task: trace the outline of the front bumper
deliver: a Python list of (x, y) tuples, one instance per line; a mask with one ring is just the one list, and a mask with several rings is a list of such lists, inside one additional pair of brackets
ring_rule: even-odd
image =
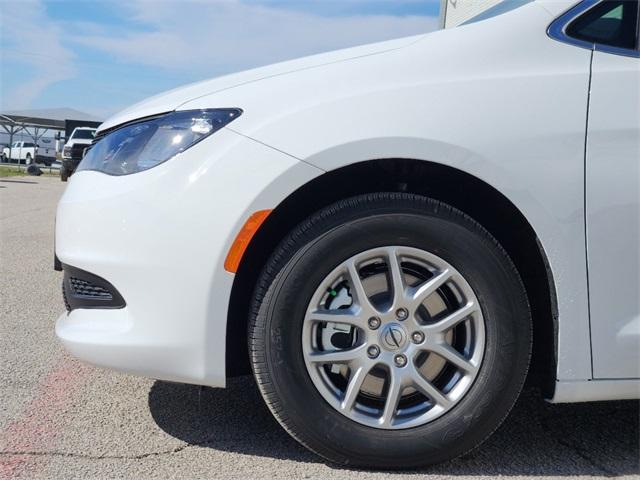
[(105, 279), (123, 296), (127, 306), (117, 309), (78, 308), (61, 315), (56, 324), (56, 333), (67, 349), (78, 358), (94, 364), (158, 379), (224, 387), (227, 310), (234, 276), (223, 269), (226, 255), (238, 231), (253, 211), (274, 207), (296, 189), (322, 172), (287, 155), (224, 129), (175, 158), (145, 172), (119, 177), (84, 170), (73, 176), (58, 206), (56, 228), (56, 253), (61, 262)]

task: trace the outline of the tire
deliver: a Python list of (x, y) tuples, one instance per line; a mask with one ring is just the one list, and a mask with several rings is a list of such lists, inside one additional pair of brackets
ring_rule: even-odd
[(61, 167), (60, 170), (60, 177), (62, 182), (67, 182), (68, 180), (69, 175), (68, 171), (65, 167)]
[[(274, 252), (258, 280), (249, 322), (249, 352), (254, 375), (264, 400), (279, 423), (299, 442), (328, 461), (336, 464), (371, 468), (394, 469), (414, 468), (441, 462), (462, 455), (480, 445), (503, 422), (519, 396), (528, 370), (532, 340), (531, 318), (526, 293), (518, 273), (505, 251), (483, 227), (461, 212), (443, 203), (421, 196), (397, 193), (375, 193), (356, 197), (339, 202), (313, 215), (292, 231)], [(330, 404), (325, 393), (315, 384), (309, 369), (302, 335), (310, 301), (324, 280), (341, 263), (355, 255), (390, 245), (427, 252), (452, 265), (477, 297), (483, 332), (482, 360), (468, 389), (449, 410), (429, 422), (410, 428), (377, 428), (349, 417)], [(464, 322), (478, 321), (475, 315)], [(399, 417), (402, 411), (391, 411)]]

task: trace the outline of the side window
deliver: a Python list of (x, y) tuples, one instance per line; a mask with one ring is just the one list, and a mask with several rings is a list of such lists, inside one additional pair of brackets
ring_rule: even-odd
[(566, 34), (571, 37), (596, 44), (632, 50), (636, 48), (636, 44), (638, 24), (638, 1), (622, 0), (604, 0), (585, 13), (568, 26)]

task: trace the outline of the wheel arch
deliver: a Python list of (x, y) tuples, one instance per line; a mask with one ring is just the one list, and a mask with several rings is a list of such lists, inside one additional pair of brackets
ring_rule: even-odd
[(338, 200), (361, 194), (384, 191), (405, 192), (423, 195), (445, 202), (466, 213), (480, 223), (500, 242), (514, 262), (524, 282), (531, 307), (534, 327), (534, 344), (530, 380), (540, 386), (547, 397), (552, 397), (556, 378), (558, 317), (557, 301), (553, 276), (545, 251), (533, 228), (522, 213), (509, 199), (488, 183), (466, 172), (449, 166), (422, 160), (389, 158), (363, 161), (332, 170), (304, 184), (286, 198), (276, 207), (249, 244), (234, 280), (230, 298), (227, 322), (226, 353), (226, 372), (228, 377), (250, 372), (247, 345), (247, 325), (253, 291), (261, 270), (280, 241), (300, 222), (316, 211)]

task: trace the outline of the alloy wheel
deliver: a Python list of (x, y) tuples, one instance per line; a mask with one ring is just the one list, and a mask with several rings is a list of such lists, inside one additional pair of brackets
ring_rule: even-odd
[(302, 347), (306, 368), (316, 389), (332, 407), (347, 417), (361, 424), (380, 429), (401, 429), (419, 426), (434, 420), (453, 408), (469, 390), (480, 369), (485, 345), (485, 326), (479, 302), (470, 285), (454, 267), (440, 257), (423, 250), (401, 246), (388, 246), (362, 252), (346, 260), (325, 277), (312, 296), (305, 316), (302, 337)]

